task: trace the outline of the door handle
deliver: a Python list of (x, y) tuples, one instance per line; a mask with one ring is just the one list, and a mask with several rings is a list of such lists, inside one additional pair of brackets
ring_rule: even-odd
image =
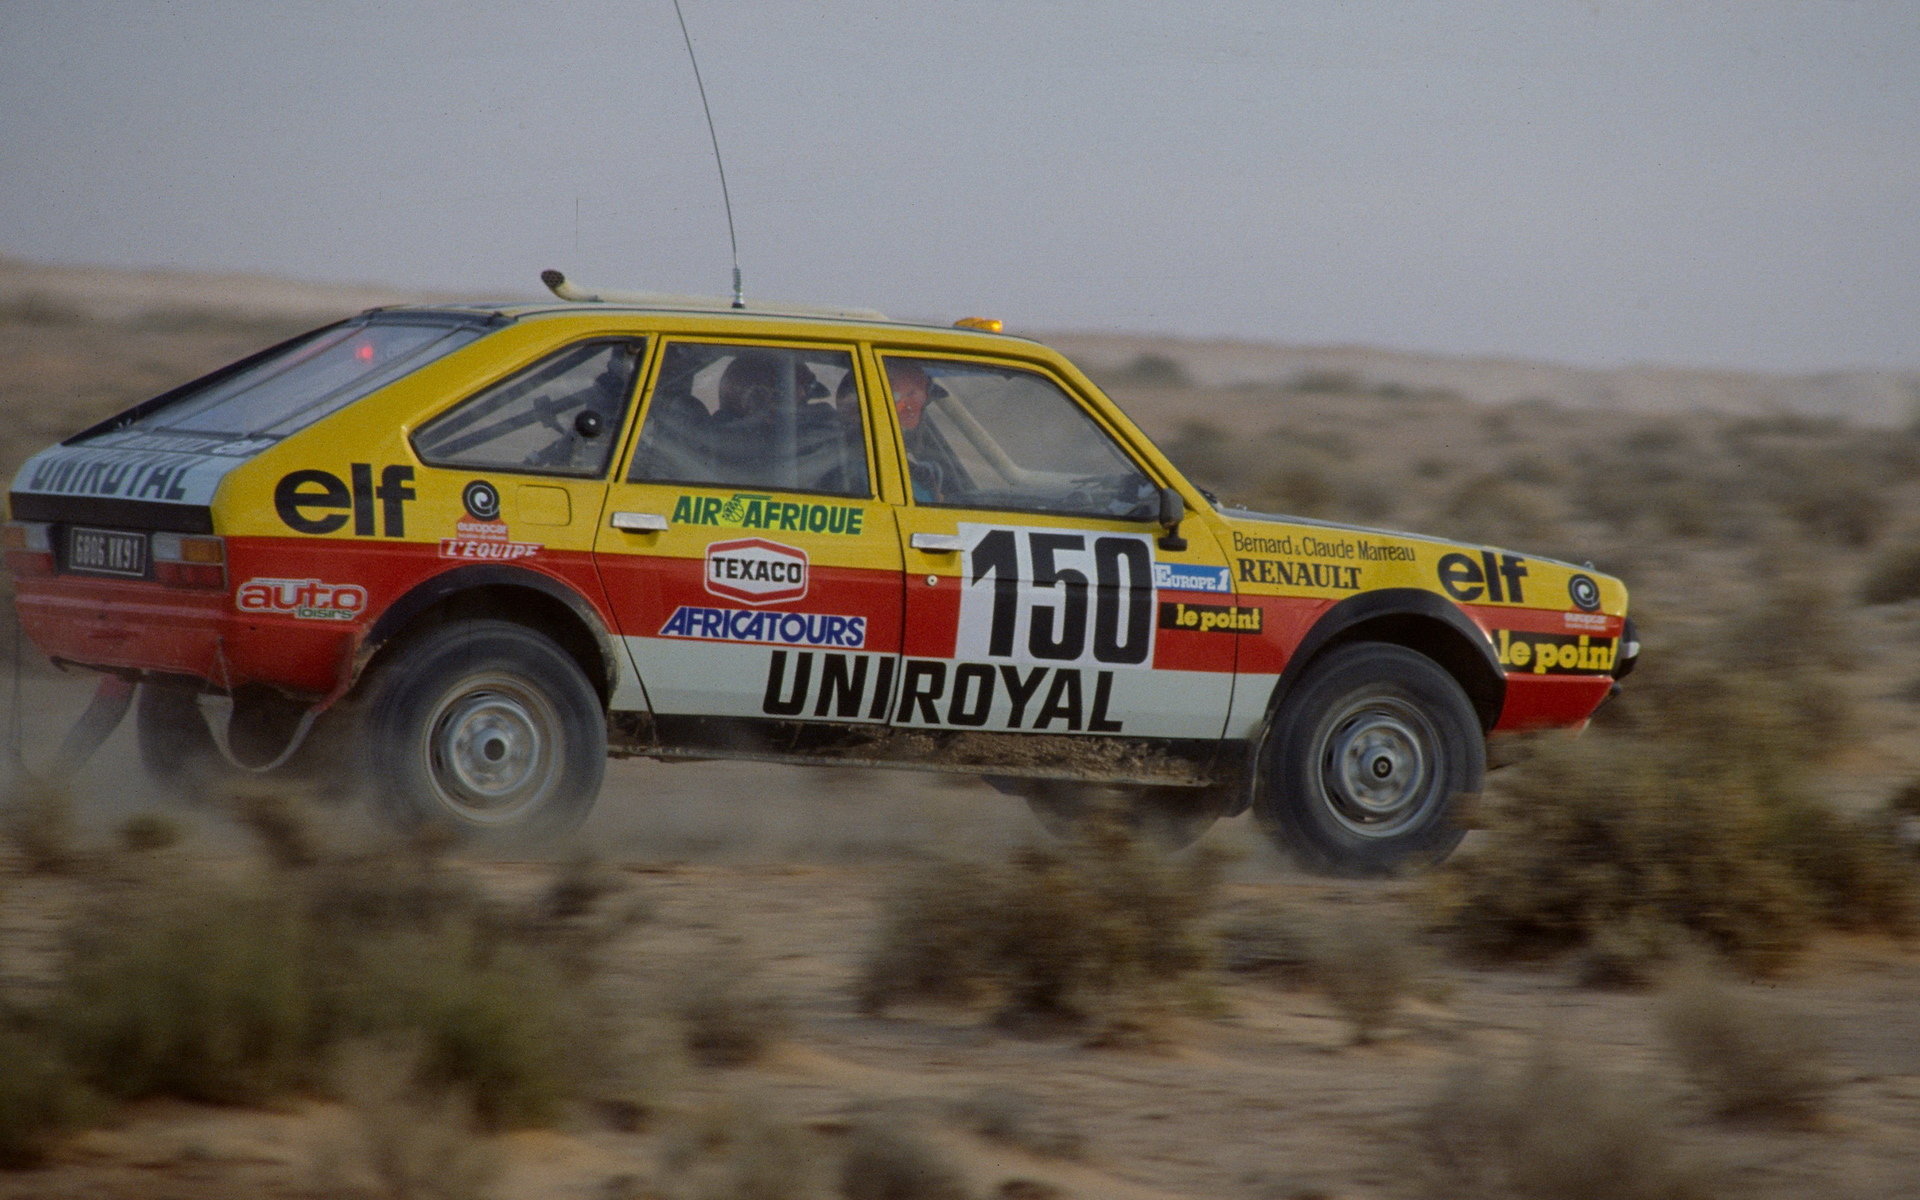
[(914, 533), (910, 536), (909, 543), (912, 548), (928, 553), (952, 553), (961, 551), (964, 547), (962, 540), (958, 535), (929, 533)]
[(613, 528), (627, 532), (665, 532), (669, 527), (668, 517), (653, 513), (621, 511), (611, 513), (610, 524)]

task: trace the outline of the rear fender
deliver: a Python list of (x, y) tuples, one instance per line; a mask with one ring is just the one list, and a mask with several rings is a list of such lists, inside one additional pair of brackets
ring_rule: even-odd
[(571, 630), (549, 630), (579, 662), (605, 703), (617, 689), (621, 674), (619, 652), (609, 630), (593, 605), (571, 588), (541, 573), (504, 565), (488, 564), (462, 567), (439, 574), (408, 591), (387, 608), (373, 624), (355, 656), (352, 673), (355, 684), (389, 643), (441, 608), (458, 608), (465, 602), (479, 611), (539, 627), (541, 623), (529, 620), (528, 606), (511, 603), (516, 592), (522, 595), (534, 611), (563, 607)]

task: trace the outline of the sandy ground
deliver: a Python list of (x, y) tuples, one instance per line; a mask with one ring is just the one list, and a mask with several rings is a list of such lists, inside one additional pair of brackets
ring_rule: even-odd
[[(1686, 1089), (1655, 1028), (1656, 995), (1576, 988), (1566, 966), (1497, 970), (1435, 965), (1425, 1000), (1412, 1000), (1377, 1044), (1353, 1046), (1348, 1025), (1319, 993), (1295, 984), (1221, 975), (1217, 1015), (1174, 1017), (1158, 1045), (1135, 1049), (1090, 1048), (1075, 1036), (1023, 1037), (994, 1030), (977, 1014), (910, 1008), (882, 1019), (858, 1014), (851, 989), (894, 880), (929, 850), (991, 857), (1038, 834), (1019, 805), (978, 784), (907, 773), (830, 772), (736, 764), (663, 764), (618, 762), (579, 843), (620, 868), (629, 891), (652, 915), (610, 949), (605, 985), (640, 1002), (666, 971), (717, 956), (754, 962), (794, 1019), (783, 1045), (753, 1067), (688, 1074), (675, 1094), (681, 1112), (719, 1101), (749, 1102), (828, 1132), (875, 1108), (921, 1123), (986, 1196), (1012, 1179), (1042, 1180), (1077, 1198), (1390, 1197), (1412, 1195), (1406, 1162), (1416, 1120), (1450, 1070), (1467, 1063), (1519, 1065), (1543, 1045), (1627, 1082), (1672, 1113), (1671, 1128), (1684, 1151), (1718, 1167), (1730, 1195), (1774, 1197), (1920, 1197), (1920, 955), (1877, 939), (1829, 939), (1792, 974), (1763, 988), (1812, 1017), (1843, 1079), (1824, 1115), (1811, 1128), (1744, 1126), (1713, 1120)], [(347, 1114), (317, 1100), (267, 1112), (154, 1102), (70, 1143), (47, 1169), (0, 1176), (0, 1197), (294, 1196), (324, 1194), (321, 1170), (350, 1135)], [(619, 1131), (583, 1112), (559, 1128), (503, 1138), (507, 1169), (494, 1192), (501, 1198), (616, 1195), (620, 1178), (656, 1179), (662, 1134)], [(1207, 841), (1234, 856), (1222, 913), (1258, 904), (1388, 919), (1414, 884), (1331, 884), (1296, 875), (1240, 819), (1219, 825)], [(78, 904), (74, 882), (9, 873), (0, 890), (0, 986), (28, 987), (56, 951), (56, 924)], [(990, 1087), (1014, 1090), (1084, 1146), (1078, 1158), (1042, 1156), (975, 1137), (952, 1106)], [(123, 730), (77, 781), (83, 816), (95, 839), (145, 805)], [(195, 836), (171, 854), (180, 871), (228, 869), (245, 840), (209, 813), (185, 811)], [(86, 697), (82, 685), (34, 681), (24, 732), (30, 755)], [(462, 856), (501, 895), (527, 894), (550, 874), (550, 862)], [(349, 844), (369, 831), (352, 811), (329, 817), (330, 835)]]
[[(1807, 1128), (1716, 1121), (1684, 1086), (1654, 1027), (1655, 995), (1577, 988), (1566, 964), (1495, 970), (1436, 965), (1431, 998), (1413, 1002), (1378, 1044), (1352, 1046), (1346, 1025), (1317, 991), (1279, 981), (1220, 975), (1218, 1015), (1178, 1017), (1151, 1048), (1091, 1048), (1072, 1036), (1020, 1037), (992, 1029), (977, 1014), (907, 1010), (883, 1019), (859, 1015), (849, 989), (895, 880), (929, 852), (992, 858), (1038, 835), (1019, 804), (972, 780), (915, 774), (625, 761), (610, 764), (606, 789), (578, 844), (613, 865), (652, 914), (611, 948), (607, 984), (639, 1004), (667, 964), (731, 957), (755, 961), (795, 1018), (783, 1046), (753, 1067), (687, 1074), (673, 1102), (683, 1112), (725, 1098), (762, 1105), (832, 1134), (874, 1105), (918, 1121), (966, 1170), (975, 1195), (1271, 1200), (1414, 1196), (1407, 1158), (1414, 1123), (1451, 1070), (1465, 1063), (1521, 1064), (1543, 1043), (1630, 1084), (1663, 1112), (1683, 1151), (1717, 1166), (1725, 1194), (1769, 1198), (1920, 1197), (1920, 952), (1878, 939), (1828, 937), (1785, 978), (1751, 986), (1804, 1011), (1830, 1045), (1842, 1080), (1824, 1116)], [(1559, 394), (1566, 405), (1501, 410), (1506, 452), (1554, 456), (1611, 427), (1622, 409), (1689, 404), (1722, 387), (1736, 410), (1829, 412), (1845, 396), (1858, 420), (1902, 420), (1912, 381), (1889, 377), (1801, 392), (1745, 376), (1654, 385), (1524, 364), (1414, 363), (1377, 352), (1199, 345), (1151, 339), (1059, 339), (1093, 369), (1118, 372), (1142, 353), (1175, 354), (1202, 388), (1115, 387), (1148, 430), (1167, 437), (1197, 413), (1227, 429), (1287, 426), (1375, 470), (1389, 488), (1418, 455), (1471, 457), (1486, 431), (1477, 402)], [(16, 417), (0, 447), (8, 473), (31, 450), (117, 408), (301, 326), (391, 296), (254, 281), (113, 277), (0, 262), (0, 403)], [(348, 1135), (346, 1113), (316, 1099), (265, 1112), (157, 1102), (72, 1141), (45, 1170), (0, 1174), (0, 1197), (230, 1197), (327, 1195), (324, 1167)], [(1864, 661), (1851, 681), (1873, 735), (1833, 768), (1826, 790), (1838, 802), (1864, 808), (1920, 774), (1920, 613), (1911, 605), (1856, 614)], [(505, 1137), (500, 1198), (649, 1196), (665, 1134), (623, 1131), (584, 1112), (555, 1129)], [(1241, 817), (1207, 835), (1233, 858), (1224, 912), (1274, 902), (1308, 914), (1388, 915), (1403, 910), (1411, 884), (1335, 885), (1293, 873)], [(0, 990), (37, 987), (81, 898), (72, 880), (24, 874), (0, 856)], [(1039, 1155), (982, 1140), (954, 1116), (952, 1104), (990, 1086), (1015, 1089), (1085, 1146), (1079, 1158)], [(9, 738), (40, 763), (87, 695), (86, 681), (50, 675), (29, 657), (4, 703)], [(75, 781), (86, 837), (103, 842), (124, 818), (153, 804), (124, 728)], [(246, 852), (246, 838), (207, 812), (186, 811), (194, 836), (169, 855), (181, 873), (226, 869)], [(1712, 562), (1639, 553), (1635, 594), (1669, 611), (1685, 603)], [(1450, 395), (1289, 397), (1282, 411), (1273, 388), (1301, 371), (1353, 370), (1361, 387), (1450, 388)], [(548, 859), (464, 859), (503, 895), (529, 892), (552, 870)], [(327, 817), (334, 838), (370, 837), (367, 820), (351, 809)], [(239, 296), (244, 311), (204, 316)], [(1008, 1188), (1022, 1178), (1057, 1190)]]

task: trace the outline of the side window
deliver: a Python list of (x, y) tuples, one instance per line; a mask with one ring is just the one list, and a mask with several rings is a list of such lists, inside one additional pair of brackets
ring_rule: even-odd
[(440, 466), (584, 477), (600, 476), (606, 470), (632, 392), (644, 342), (625, 339), (582, 343), (568, 347), (465, 400), (421, 427), (412, 437), (413, 446), (424, 462)]
[(1147, 521), (1157, 512), (1157, 487), (1095, 421), (1051, 379), (1027, 369), (967, 362), (888, 356), (883, 363), (908, 458), (909, 476), (916, 503), (952, 507), (990, 508)]
[(740, 486), (864, 497), (870, 495), (861, 405), (850, 352), (842, 350), (774, 348), (702, 343), (671, 343), (665, 350), (628, 481)]

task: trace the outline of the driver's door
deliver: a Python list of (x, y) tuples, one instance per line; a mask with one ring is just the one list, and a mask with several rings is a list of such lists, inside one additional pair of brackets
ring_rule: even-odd
[(1230, 605), (1232, 597), (1162, 593), (1161, 581), (1212, 581), (1222, 594), (1231, 591), (1224, 552), (1196, 522), (1189, 522), (1187, 547), (1170, 551), (1159, 546), (1157, 482), (1061, 382), (1031, 366), (883, 353), (881, 373), (893, 400), (898, 467), (910, 483), (898, 520), (906, 572), (904, 659), (893, 721), (901, 726), (1145, 738), (1217, 739), (1223, 731), (1232, 694), (1235, 650), (1233, 631), (1180, 624), (1179, 604), (1198, 600)]

